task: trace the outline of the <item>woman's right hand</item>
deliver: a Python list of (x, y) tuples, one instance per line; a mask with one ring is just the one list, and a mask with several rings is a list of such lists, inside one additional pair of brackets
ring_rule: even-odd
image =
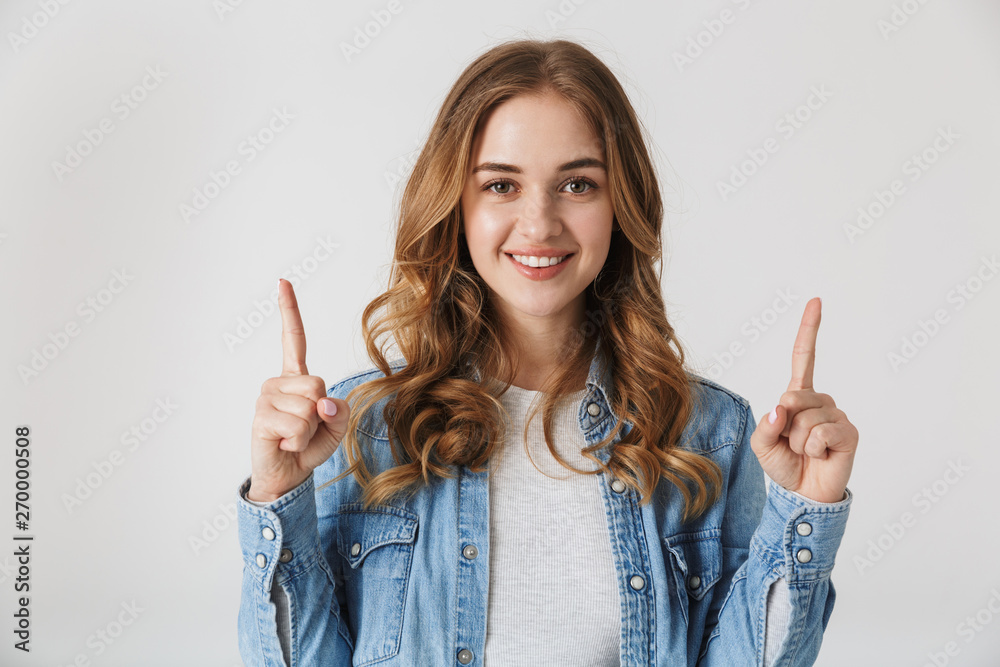
[[(326, 386), (321, 377), (308, 375), (305, 361), (306, 343), (302, 322), (292, 286), (287, 280), (280, 279), (278, 288), (282, 327), (283, 366), (281, 376), (265, 380), (256, 404), (251, 443), (252, 473), (247, 499), (260, 502), (271, 502), (297, 487), (310, 476), (313, 470), (334, 454), (345, 434), (350, 411), (346, 400), (326, 398)], [(323, 407), (336, 406), (336, 415), (326, 415)]]

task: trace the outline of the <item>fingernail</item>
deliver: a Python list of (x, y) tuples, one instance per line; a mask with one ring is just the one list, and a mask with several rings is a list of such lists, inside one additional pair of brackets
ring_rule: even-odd
[(336, 403), (328, 400), (324, 400), (323, 403), (322, 408), (325, 414), (329, 416), (333, 416), (337, 414), (338, 409)]
[(772, 424), (776, 421), (777, 417), (777, 405), (771, 412), (769, 415), (768, 420), (769, 418), (769, 423), (773, 423)]

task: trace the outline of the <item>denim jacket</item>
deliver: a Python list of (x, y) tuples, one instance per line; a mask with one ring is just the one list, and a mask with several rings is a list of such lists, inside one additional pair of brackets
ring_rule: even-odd
[[(434, 478), (413, 497), (364, 510), (353, 474), (321, 490), (315, 488), (347, 468), (342, 446), (299, 486), (264, 507), (246, 501), (249, 477), (238, 488), (239, 541), (244, 565), (238, 624), (240, 654), (248, 667), (285, 666), (270, 589), (276, 581), (288, 600), (290, 666), (483, 665), (489, 580), (489, 475), (454, 466), (452, 479)], [(771, 482), (766, 493), (764, 473), (749, 443), (756, 422), (746, 399), (705, 378), (689, 374), (701, 402), (680, 440), (708, 455), (724, 471), (720, 499), (699, 518), (681, 523), (682, 495), (670, 482), (661, 479), (652, 502), (640, 507), (638, 494), (603, 473), (597, 475), (610, 529), (621, 607), (621, 666), (672, 665), (734, 667), (763, 665), (766, 607), (769, 586), (784, 576), (791, 608), (787, 632), (773, 667), (800, 667), (814, 664), (834, 605), (835, 591), (830, 577), (854, 496), (848, 489), (840, 503), (817, 503)], [(577, 414), (588, 445), (598, 443), (619, 421), (609, 405), (610, 376), (598, 347)], [(381, 413), (386, 397), (372, 408), (356, 432), (372, 475), (395, 465)], [(352, 388), (382, 375), (376, 368), (348, 376), (328, 389), (328, 396), (343, 399)], [(607, 464), (610, 447), (594, 453)]]

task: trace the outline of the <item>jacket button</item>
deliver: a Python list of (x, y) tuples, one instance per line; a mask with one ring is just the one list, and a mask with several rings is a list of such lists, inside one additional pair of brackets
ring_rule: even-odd
[(812, 559), (811, 550), (804, 548), (798, 550), (796, 554), (797, 560), (802, 563), (808, 563)]
[(293, 555), (291, 550), (287, 548), (283, 548), (280, 553), (279, 557), (279, 561), (283, 563), (287, 563), (292, 559)]
[(269, 541), (275, 539), (275, 533), (272, 528), (268, 527), (264, 527), (262, 530), (262, 535), (264, 539)]
[(258, 554), (256, 557), (256, 561), (257, 565), (261, 568), (266, 568), (267, 560), (264, 554)]
[(361, 549), (361, 547), (360, 543), (354, 543), (351, 548), (351, 554), (352, 556), (356, 556), (360, 553)]
[(644, 578), (638, 575), (635, 575), (631, 577), (629, 584), (632, 588), (636, 590), (641, 590), (644, 586)]
[(806, 522), (800, 522), (796, 527), (796, 532), (801, 536), (807, 536), (811, 534), (812, 528), (810, 524)]
[(611, 487), (615, 493), (621, 493), (625, 490), (626, 486), (621, 480), (616, 478), (611, 482)]
[(471, 544), (466, 546), (463, 550), (463, 554), (465, 558), (471, 560), (476, 558), (478, 554), (478, 550), (476, 546)]
[(597, 417), (601, 412), (601, 407), (596, 403), (591, 402), (587, 407), (587, 412), (592, 416)]
[(473, 653), (467, 649), (463, 649), (458, 652), (457, 657), (458, 662), (462, 664), (469, 664), (473, 659)]
[(701, 582), (700, 576), (693, 575), (688, 578), (688, 587), (693, 590), (698, 588)]

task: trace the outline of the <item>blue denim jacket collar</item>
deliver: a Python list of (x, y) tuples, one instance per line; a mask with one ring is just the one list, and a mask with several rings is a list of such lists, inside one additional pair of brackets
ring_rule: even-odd
[[(601, 414), (609, 414), (613, 417), (612, 429), (621, 417), (613, 412), (611, 399), (612, 391), (612, 374), (611, 363), (603, 352), (601, 334), (599, 330), (596, 335), (595, 353), (590, 363), (585, 384), (590, 393), (585, 394), (581, 403), (578, 408), (578, 418), (585, 431), (589, 431), (587, 426), (590, 421), (587, 406), (592, 403), (597, 403), (601, 410)], [(603, 447), (594, 454), (606, 465), (611, 458), (611, 447)], [(476, 382), (481, 381), (481, 373), (478, 368), (474, 368), (471, 374), (472, 379)], [(631, 425), (627, 421), (622, 433), (626, 433)]]

